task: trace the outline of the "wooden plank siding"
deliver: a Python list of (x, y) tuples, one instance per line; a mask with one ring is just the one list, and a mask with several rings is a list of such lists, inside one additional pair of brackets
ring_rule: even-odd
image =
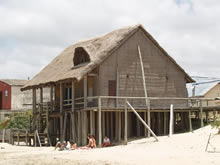
[[(108, 95), (108, 85), (109, 81), (116, 80), (116, 72), (118, 67), (119, 78), (118, 91), (118, 96), (127, 96), (140, 97), (144, 95), (140, 63), (138, 56), (138, 52), (137, 45), (140, 45), (141, 53), (142, 53), (144, 66), (147, 91), (149, 97), (187, 97), (186, 82), (184, 73), (180, 71), (178, 67), (165, 56), (145, 35), (140, 28), (133, 36), (132, 36), (116, 51), (103, 62), (100, 67), (99, 74), (99, 80), (100, 86), (99, 87), (100, 95)], [(170, 103), (172, 103), (176, 106), (186, 106), (186, 102), (182, 101), (151, 101), (151, 107), (160, 106), (169, 106)], [(140, 105), (140, 104), (144, 105), (144, 101), (137, 100), (139, 101), (133, 101), (133, 104)], [(123, 104), (123, 101), (120, 102)]]

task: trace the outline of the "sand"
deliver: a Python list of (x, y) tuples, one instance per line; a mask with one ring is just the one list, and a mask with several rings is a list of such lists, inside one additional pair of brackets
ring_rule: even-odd
[(213, 147), (215, 147), (215, 152), (205, 152), (205, 150), (208, 139), (210, 132), (213, 135), (217, 133), (217, 129), (212, 129), (210, 125), (205, 127), (197, 130), (192, 133), (188, 133), (176, 134), (171, 137), (164, 136), (158, 137), (160, 142), (155, 142), (154, 138), (144, 138), (137, 140), (130, 141), (127, 145), (122, 145), (106, 148), (101, 148), (86, 150), (60, 151), (55, 151), (53, 147), (34, 147), (18, 146), (14, 146), (4, 143), (0, 143), (0, 165), (16, 165), (14, 164), (23, 165), (33, 165), (31, 164), (40, 165), (49, 164), (53, 165), (66, 164), (72, 164), (107, 165), (111, 165), (115, 164), (124, 165), (132, 165), (134, 164), (141, 165), (145, 164), (150, 165), (197, 165), (195, 164), (204, 165), (220, 165), (220, 135), (212, 136), (211, 143), (208, 148), (208, 151), (214, 151)]

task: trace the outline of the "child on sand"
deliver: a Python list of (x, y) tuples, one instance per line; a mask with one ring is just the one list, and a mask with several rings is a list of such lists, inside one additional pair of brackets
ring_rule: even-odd
[(105, 135), (103, 142), (102, 147), (107, 147), (111, 145), (110, 142), (109, 138), (106, 136)]

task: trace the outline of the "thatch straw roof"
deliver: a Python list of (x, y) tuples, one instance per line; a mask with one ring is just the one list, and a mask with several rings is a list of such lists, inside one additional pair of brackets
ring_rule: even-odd
[[(85, 74), (91, 71), (98, 65), (102, 62), (118, 48), (125, 41), (139, 29), (142, 29), (148, 38), (151, 39), (154, 44), (166, 55), (167, 55), (170, 60), (175, 63), (186, 76), (188, 82), (193, 82), (194, 80), (177, 64), (173, 58), (169, 56), (166, 52), (141, 25), (134, 25), (136, 26), (131, 26), (124, 28), (119, 29), (98, 37), (88, 40), (77, 43), (67, 48), (59, 55), (39, 73), (22, 88), (22, 90), (30, 89), (31, 88), (41, 86), (45, 86), (49, 84), (64, 80), (70, 79), (74, 79), (78, 80), (82, 79)], [(83, 47), (90, 57), (90, 62), (85, 64), (80, 67), (73, 67), (73, 61), (75, 48)]]
[(29, 81), (27, 80), (13, 79), (0, 79), (0, 81), (5, 83), (11, 86), (23, 86)]

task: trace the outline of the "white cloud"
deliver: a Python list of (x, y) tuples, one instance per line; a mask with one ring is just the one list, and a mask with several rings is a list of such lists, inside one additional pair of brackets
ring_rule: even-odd
[(155, 38), (162, 46), (186, 71), (192, 75), (200, 75), (220, 77), (220, 70), (218, 62), (220, 59), (218, 48), (220, 47), (220, 22), (218, 21), (220, 17), (220, 2), (217, 0), (168, 0), (164, 1), (158, 0), (151, 1), (147, 0), (131, 1), (133, 0), (109, 0), (105, 1), (99, 0), (73, 0), (65, 0), (61, 1), (55, 0), (40, 0), (36, 1), (32, 0), (12, 0), (8, 1), (0, 1), (0, 18), (1, 22), (0, 31), (0, 68), (5, 68), (0, 70), (0, 78), (24, 78), (33, 76), (65, 48), (76, 41), (93, 37), (120, 27), (132, 24), (141, 23)]

